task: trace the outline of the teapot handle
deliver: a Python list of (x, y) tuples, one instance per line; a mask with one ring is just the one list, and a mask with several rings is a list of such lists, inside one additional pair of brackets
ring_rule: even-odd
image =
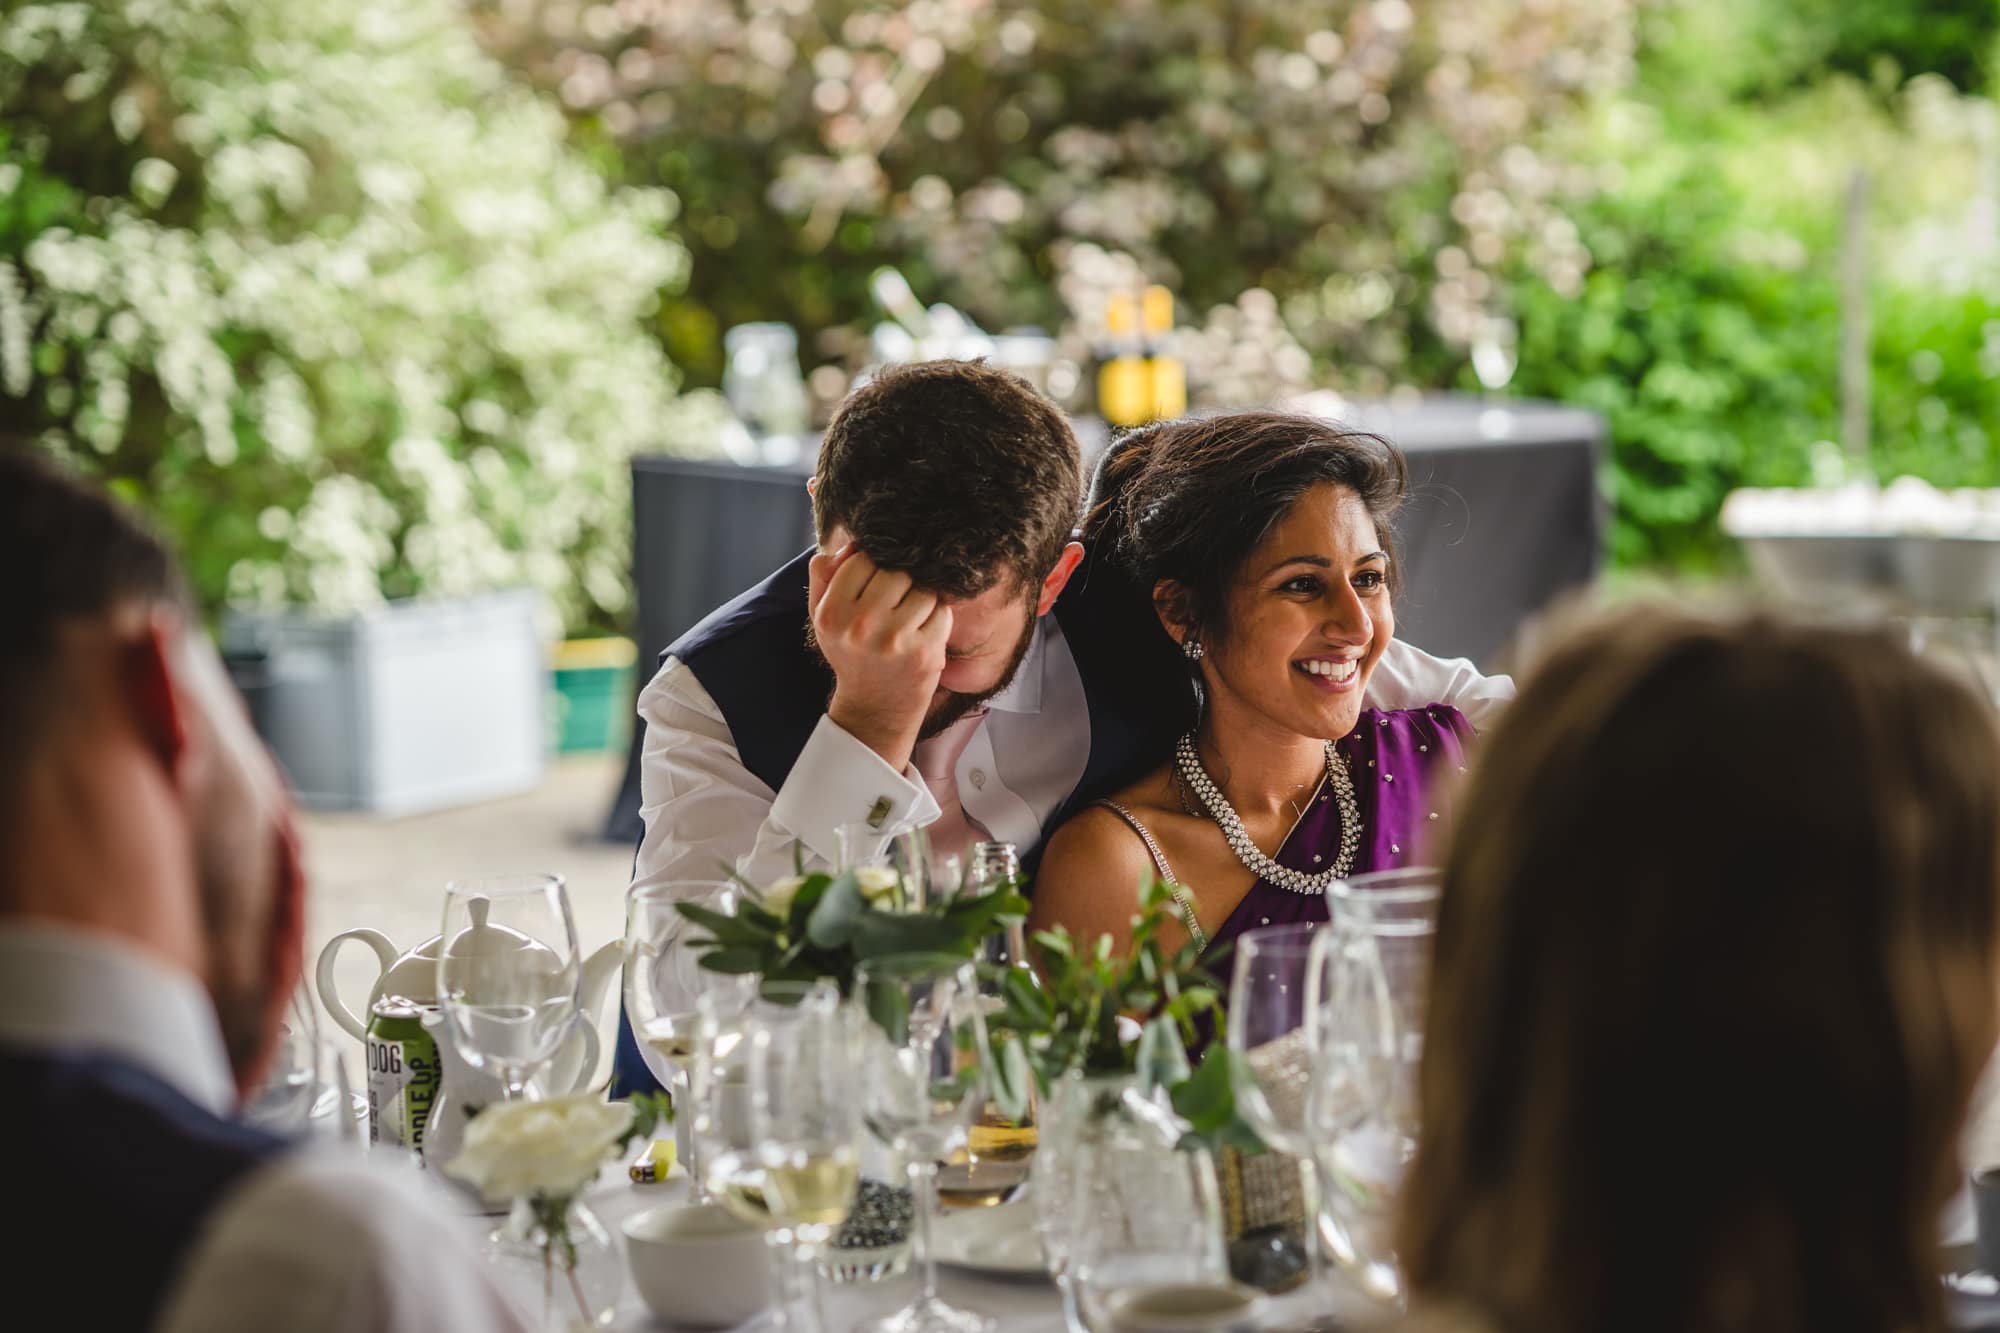
[(587, 1016), (581, 1026), (584, 1043), (584, 1055), (570, 1091), (575, 1092), (583, 1091), (590, 1085), (597, 1066), (600, 1052), (600, 1040), (595, 1024)]
[(334, 936), (321, 951), (317, 961), (315, 976), (316, 984), (322, 1003), (335, 1023), (357, 1040), (365, 1040), (365, 1019), (358, 1018), (341, 1001), (337, 992), (334, 969), (335, 958), (341, 945), (349, 939), (357, 939), (368, 945), (378, 958), (383, 973), (397, 962), (398, 952), (389, 939), (378, 931), (363, 927), (348, 930)]

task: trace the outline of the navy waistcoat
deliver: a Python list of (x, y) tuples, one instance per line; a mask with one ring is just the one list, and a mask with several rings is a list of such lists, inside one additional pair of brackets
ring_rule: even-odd
[[(1175, 738), (1192, 724), (1196, 712), (1192, 686), (1146, 595), (1109, 562), (1086, 556), (1052, 611), (1081, 674), (1090, 733), (1089, 758), (1079, 782), (1044, 834), (1070, 812), (1123, 787), (1167, 758)], [(701, 621), (665, 651), (688, 665), (721, 711), (746, 768), (775, 791), (780, 788), (827, 707), (835, 683), (829, 667), (808, 645), (808, 551)], [(1039, 859), (1038, 847), (1021, 849), (1028, 865)], [(1074, 725), (1076, 720), (1048, 718), (1048, 726)]]
[[(1087, 554), (1052, 611), (1074, 659), (1083, 685), (1090, 738), (1088, 761), (1079, 782), (1043, 831), (1044, 838), (1072, 812), (1123, 787), (1168, 758), (1175, 738), (1194, 724), (1197, 709), (1193, 689), (1172, 641), (1159, 624), (1148, 594), (1109, 562)], [(699, 622), (663, 652), (687, 664), (722, 713), (744, 765), (775, 792), (780, 789), (829, 704), (835, 681), (827, 664), (808, 644), (809, 550)], [(613, 1095), (656, 1086), (622, 1014), (614, 1064)], [(1040, 858), (1041, 846), (1022, 849), (1024, 866), (1031, 875)], [(1046, 726), (1074, 726), (1077, 719), (1044, 717)]]
[(278, 1137), (213, 1115), (152, 1074), (113, 1057), (34, 1050), (0, 1049), (0, 1143), (7, 1143), (24, 1210), (9, 1250), (8, 1268), (21, 1279), (13, 1297), (39, 1309), (68, 1307), (74, 1327), (140, 1332), (155, 1325), (168, 1290), (200, 1229), (223, 1197), (287, 1144)]

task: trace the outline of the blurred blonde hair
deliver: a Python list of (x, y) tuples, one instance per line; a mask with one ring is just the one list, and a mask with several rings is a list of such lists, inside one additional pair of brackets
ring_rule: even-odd
[(1510, 1333), (1925, 1330), (1943, 1326), (1935, 1264), (1937, 1214), (1955, 1184), (1955, 1142), (1977, 1075), (1996, 1036), (1996, 949), (2000, 947), (2000, 738), (1987, 702), (1880, 630), (1810, 624), (1758, 611), (1704, 614), (1640, 605), (1593, 618), (1558, 644), (1487, 739), (1445, 871), (1420, 1089), (1424, 1132), (1403, 1196), (1398, 1249), (1418, 1299), (1468, 1304)]

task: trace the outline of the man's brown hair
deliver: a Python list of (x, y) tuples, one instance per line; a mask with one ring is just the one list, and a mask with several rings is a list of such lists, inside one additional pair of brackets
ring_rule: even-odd
[(1701, 615), (1641, 607), (1596, 622), (1563, 642), (1488, 736), (1444, 872), (1420, 1081), (1421, 1143), (1403, 1188), (1398, 1253), (1417, 1298), (1470, 1305), (1499, 1329), (1558, 1333), (1824, 1333), (1942, 1328), (1936, 1217), (1958, 1181), (1955, 1146), (1977, 1077), (1995, 1038), (1996, 953), (2000, 953), (2000, 742), (1988, 702), (1885, 631), (1810, 624), (1766, 614)]
[(192, 603), (175, 560), (166, 546), (132, 513), (98, 489), (70, 475), (23, 443), (0, 435), (0, 597), (0, 752), (19, 757), (35, 739), (55, 654), (62, 625), (107, 614), (123, 601), (162, 603), (187, 613)]
[(884, 568), (905, 572), (922, 588), (953, 598), (974, 597), (1008, 577), (1031, 588), (1050, 572), (1075, 529), (1081, 505), (1081, 463), (1076, 439), (1063, 413), (1022, 378), (975, 361), (933, 361), (886, 369), (842, 403), (820, 447), (814, 497), (814, 521), (822, 537), (837, 525), (847, 529), (862, 552)]

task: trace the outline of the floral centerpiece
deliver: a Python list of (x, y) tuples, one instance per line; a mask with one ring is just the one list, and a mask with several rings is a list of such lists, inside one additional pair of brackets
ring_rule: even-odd
[[(795, 873), (762, 888), (743, 882), (747, 894), (733, 915), (685, 901), (676, 908), (708, 933), (690, 942), (704, 968), (722, 973), (759, 975), (766, 981), (835, 981), (844, 996), (851, 996), (859, 967), (868, 960), (909, 953), (937, 953), (973, 960), (993, 933), (1024, 918), (1029, 904), (1017, 891), (1019, 879), (1007, 878), (960, 884), (956, 892), (926, 895), (892, 866), (865, 865), (835, 873), (806, 873), (795, 865)], [(834, 1241), (834, 1250), (857, 1256), (896, 1255), (892, 1258), (836, 1259), (829, 1270), (839, 1281), (872, 1280), (897, 1270), (912, 1218), (909, 1190), (864, 1178), (853, 1209)], [(900, 1016), (870, 1007), (878, 1023), (893, 1034)]]
[(725, 973), (761, 975), (767, 981), (833, 980), (848, 996), (859, 964), (869, 959), (909, 953), (942, 953), (973, 960), (986, 939), (1007, 923), (1024, 919), (1028, 906), (1012, 878), (964, 887), (954, 894), (922, 897), (896, 869), (872, 864), (836, 873), (796, 873), (761, 889), (747, 884), (748, 898), (732, 916), (694, 903), (678, 903), (678, 911), (710, 933), (692, 943), (704, 968)]
[[(673, 1118), (672, 1102), (663, 1094), (639, 1094), (625, 1101), (607, 1102), (598, 1094), (582, 1093), (558, 1098), (501, 1102), (482, 1108), (469, 1122), (462, 1150), (444, 1169), (493, 1200), (516, 1199), (516, 1214), (509, 1226), (510, 1239), (525, 1242), (537, 1252), (542, 1272), (544, 1324), (550, 1327), (599, 1326), (614, 1307), (622, 1277), (617, 1255), (601, 1226), (580, 1202), (582, 1191), (595, 1179), (603, 1164), (633, 1140), (651, 1135), (656, 1126)], [(557, 1271), (577, 1311), (577, 1320), (558, 1314)]]
[[(1114, 955), (1109, 935), (1084, 948), (1062, 927), (1034, 934), (1039, 974), (1011, 967), (1000, 977), (1001, 1010), (989, 1020), (996, 1054), (995, 1095), (1004, 1109), (1026, 1105), (1032, 1083), (1046, 1097), (1059, 1079), (1073, 1073), (1089, 1077), (1132, 1075), (1142, 1089), (1165, 1088), (1177, 1113), (1190, 1123), (1189, 1143), (1260, 1153), (1265, 1147), (1235, 1109), (1233, 1057), (1225, 1045), (1210, 1039), (1224, 1021), (1220, 985), (1201, 964), (1202, 948), (1191, 940), (1172, 950), (1161, 941), (1162, 930), (1176, 918), (1171, 888), (1158, 880), (1140, 883), (1133, 929), (1125, 951)], [(1198, 1066), (1190, 1062), (1190, 1050), (1201, 1056)]]

